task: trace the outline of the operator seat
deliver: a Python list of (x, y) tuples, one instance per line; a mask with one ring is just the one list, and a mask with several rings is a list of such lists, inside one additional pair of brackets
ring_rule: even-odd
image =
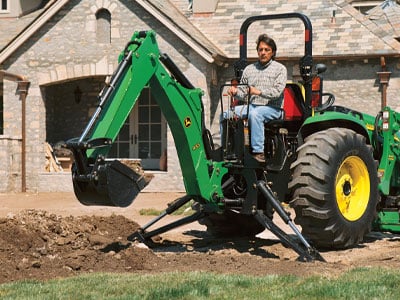
[(282, 111), (282, 118), (270, 121), (265, 123), (265, 129), (276, 130), (283, 127), (290, 127), (290, 129), (299, 126), (303, 120), (305, 107), (304, 100), (304, 94), (301, 86), (295, 83), (287, 83), (284, 92), (284, 99)]
[(264, 126), (265, 130), (264, 131), (266, 143), (266, 155), (269, 159), (269, 163), (266, 165), (267, 171), (279, 172), (283, 170), (286, 161), (292, 150), (289, 145), (287, 138), (291, 132), (291, 136), (296, 136), (299, 129), (303, 122), (305, 106), (302, 86), (294, 83), (287, 83), (287, 84), (284, 90), (284, 102), (282, 110), (282, 117), (279, 119), (273, 120), (266, 122)]

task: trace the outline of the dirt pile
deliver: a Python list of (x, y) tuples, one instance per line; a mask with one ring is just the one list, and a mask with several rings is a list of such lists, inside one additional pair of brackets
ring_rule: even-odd
[(43, 211), (26, 210), (16, 215), (10, 214), (5, 218), (0, 218), (0, 268), (1, 272), (0, 282), (29, 278), (44, 279), (59, 276), (73, 275), (79, 272), (115, 271), (120, 272), (134, 270), (142, 270), (146, 268), (146, 264), (157, 258), (148, 248), (131, 247), (126, 238), (140, 226), (122, 216), (113, 215), (109, 217), (93, 216), (71, 217), (63, 217)]
[(152, 243), (152, 249), (141, 243), (128, 241), (127, 237), (138, 229), (139, 225), (122, 215), (62, 216), (47, 211), (30, 209), (8, 214), (0, 219), (0, 283), (26, 279), (36, 279), (43, 280), (59, 277), (64, 277), (93, 272), (131, 272), (144, 274), (150, 273), (184, 271), (204, 271), (220, 273), (257, 275), (278, 274), (292, 274), (300, 276), (314, 275), (335, 276), (346, 270), (356, 267), (375, 266), (393, 268), (400, 268), (400, 236), (394, 234), (372, 233), (365, 243), (356, 248), (339, 251), (327, 251), (321, 253), (328, 263), (317, 262), (305, 263), (296, 261), (297, 255), (293, 250), (283, 247), (279, 241), (267, 238), (253, 238), (215, 239), (204, 231), (190, 229), (180, 232), (167, 232)]

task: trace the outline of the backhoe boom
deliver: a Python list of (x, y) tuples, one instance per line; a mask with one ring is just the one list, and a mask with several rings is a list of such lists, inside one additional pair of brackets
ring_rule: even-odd
[[(114, 160), (112, 169), (118, 168), (119, 181), (126, 182), (127, 186), (136, 189), (133, 193), (126, 191), (121, 201), (115, 200), (117, 190), (110, 199), (110, 181), (116, 181), (108, 175), (111, 165), (106, 159), (108, 153), (122, 126), (129, 115), (143, 89), (149, 87), (154, 97), (169, 125), (175, 142), (179, 147), (178, 155), (187, 194), (201, 201), (214, 203), (223, 198), (222, 189), (222, 177), (227, 171), (222, 162), (213, 162), (208, 160), (203, 140), (204, 124), (204, 114), (201, 98), (203, 93), (200, 89), (192, 87), (188, 81), (175, 66), (168, 56), (160, 54), (154, 31), (135, 32), (131, 40), (121, 54), (119, 60), (119, 65), (108, 86), (102, 91), (98, 108), (79, 140), (74, 139), (68, 142), (68, 146), (74, 151), (76, 163), (73, 172), (75, 193), (80, 201), (87, 205), (95, 205), (109, 201), (110, 205), (127, 206), (132, 202), (143, 185), (142, 178), (138, 178), (118, 162)], [(101, 141), (99, 146), (92, 141)], [(117, 184), (120, 188), (122, 183)]]

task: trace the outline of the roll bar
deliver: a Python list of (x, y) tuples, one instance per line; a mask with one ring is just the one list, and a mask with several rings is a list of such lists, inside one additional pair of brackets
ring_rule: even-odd
[(311, 82), (312, 78), (312, 68), (313, 64), (312, 51), (312, 25), (310, 20), (305, 14), (293, 12), (291, 13), (287, 13), (267, 15), (253, 16), (246, 19), (242, 24), (240, 28), (240, 34), (239, 49), (240, 59), (235, 65), (235, 77), (240, 78), (243, 70), (247, 64), (247, 32), (250, 25), (257, 21), (280, 19), (297, 18), (303, 22), (305, 28), (304, 37), (304, 55), (300, 60), (300, 72), (304, 82), (303, 83), (305, 91), (305, 111), (306, 117), (311, 115), (312, 84)]

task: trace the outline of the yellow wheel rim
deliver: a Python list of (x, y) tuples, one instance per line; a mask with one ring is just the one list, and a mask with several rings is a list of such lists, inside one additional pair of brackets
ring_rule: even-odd
[(336, 200), (340, 211), (344, 218), (350, 221), (358, 220), (364, 213), (368, 204), (370, 196), (370, 180), (368, 170), (363, 160), (356, 156), (348, 156), (343, 162), (339, 168), (335, 183), (336, 195)]

